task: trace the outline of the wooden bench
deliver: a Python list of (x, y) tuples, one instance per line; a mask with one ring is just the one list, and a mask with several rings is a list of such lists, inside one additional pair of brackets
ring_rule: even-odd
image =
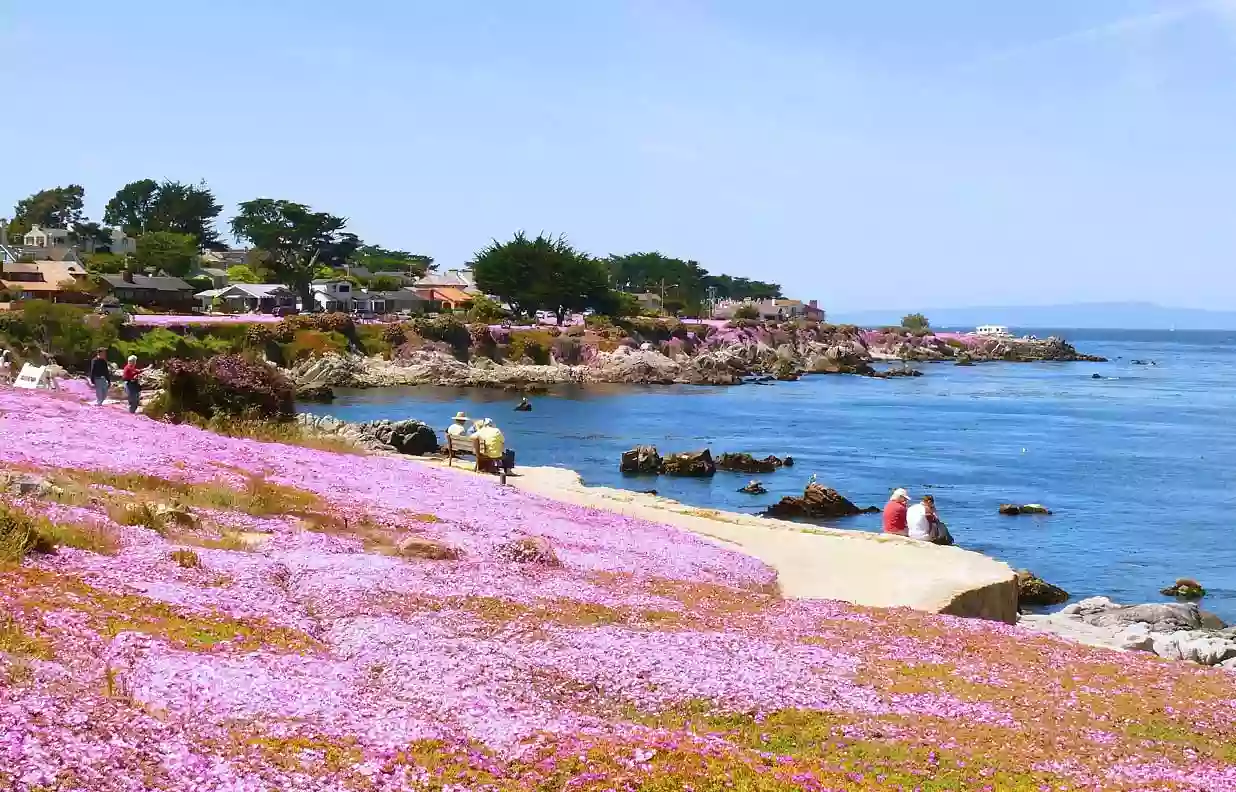
[(506, 471), (500, 458), (491, 458), (484, 456), (481, 450), (479, 438), (474, 435), (454, 435), (447, 432), (445, 445), (448, 462), (448, 466), (453, 466), (453, 462), (456, 457), (462, 455), (472, 455), (476, 460), (476, 468), (479, 473), (490, 463), (498, 469), (501, 484), (506, 485)]

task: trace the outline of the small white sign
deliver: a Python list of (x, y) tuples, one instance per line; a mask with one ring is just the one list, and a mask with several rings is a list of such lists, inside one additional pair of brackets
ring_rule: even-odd
[(50, 378), (47, 374), (47, 366), (35, 367), (25, 363), (13, 384), (15, 388), (30, 389), (35, 389), (41, 387), (50, 388)]

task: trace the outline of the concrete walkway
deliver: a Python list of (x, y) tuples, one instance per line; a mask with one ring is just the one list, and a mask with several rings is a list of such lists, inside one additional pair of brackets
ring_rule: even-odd
[(507, 482), (523, 490), (556, 500), (679, 527), (762, 560), (778, 572), (782, 593), (789, 597), (838, 600), (875, 607), (903, 606), (925, 611), (1015, 623), (1017, 619), (1017, 591), (1014, 573), (1008, 565), (977, 553), (954, 547), (942, 547), (900, 537), (808, 526), (790, 522), (691, 507), (666, 498), (611, 488), (584, 486), (579, 476), (569, 469), (520, 467)]

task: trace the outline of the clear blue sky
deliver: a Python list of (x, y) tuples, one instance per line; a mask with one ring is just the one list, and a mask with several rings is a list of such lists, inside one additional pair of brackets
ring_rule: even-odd
[(1236, 0), (765, 0), (472, 0), (468, 2), (405, 0), (158, 0), (0, 1), (0, 74), (9, 100), (1, 124), (0, 215), (31, 191), (81, 182), (94, 220), (117, 187), (136, 178), (205, 179), (227, 205), (258, 196), (293, 199), (350, 218), (352, 231), (377, 244), (432, 254), (446, 267), (461, 264), (490, 238), (523, 229), (564, 233), (594, 255), (653, 249), (700, 261), (712, 271), (780, 281), (795, 297), (817, 297), (834, 310), (1131, 299), (1205, 308), (1236, 309)]

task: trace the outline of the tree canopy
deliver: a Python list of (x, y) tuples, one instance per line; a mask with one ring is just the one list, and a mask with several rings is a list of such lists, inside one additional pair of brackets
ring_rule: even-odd
[(672, 294), (675, 302), (692, 311), (699, 311), (708, 297), (708, 289), (713, 287), (716, 299), (762, 299), (782, 296), (780, 285), (724, 275), (712, 276), (696, 261), (673, 258), (654, 251), (609, 256), (605, 261), (615, 287), (632, 293), (646, 292), (661, 293), (663, 285), (667, 293), (667, 305)]
[(925, 330), (930, 327), (928, 318), (924, 315), (920, 313), (907, 314), (902, 318), (901, 323), (904, 328), (911, 330)]
[(17, 202), (14, 209), (14, 216), (9, 226), (9, 233), (14, 236), (23, 235), (35, 225), (39, 225), (45, 228), (55, 228), (68, 229), (83, 220), (84, 189), (81, 185), (72, 184), (43, 190)]
[(367, 268), (370, 272), (397, 272), (404, 273), (416, 278), (422, 277), (427, 271), (434, 268), (433, 257), (425, 255), (386, 249), (375, 245), (361, 244), (352, 257), (353, 264)]
[(255, 284), (263, 282), (260, 277), (249, 265), (233, 265), (227, 269), (228, 283), (240, 283)]
[(152, 231), (192, 235), (199, 249), (225, 249), (214, 223), (223, 208), (204, 181), (194, 185), (165, 180), (161, 184), (150, 178), (129, 183), (120, 189), (105, 208), (104, 222), (122, 228), (129, 236), (138, 237)]
[(609, 285), (607, 271), (601, 262), (572, 247), (564, 236), (553, 237), (542, 234), (531, 240), (522, 232), (517, 232), (510, 242), (495, 241), (477, 253), (472, 264), (478, 287), (487, 293), (495, 295), (508, 304), (516, 314), (544, 310), (554, 312), (560, 324), (568, 313), (603, 306), (609, 298)]
[(338, 257), (349, 238), (354, 241), (356, 236), (342, 232), (347, 220), (324, 212), (314, 212), (306, 205), (285, 200), (259, 198), (240, 204), (238, 214), (231, 222), (232, 234), (266, 253), (264, 264), (276, 278), (299, 292), (305, 306), (312, 305), (311, 283), (318, 271), (324, 257)]
[(139, 269), (165, 273), (170, 276), (183, 278), (197, 268), (200, 258), (196, 239), (192, 235), (161, 231), (149, 231), (138, 238), (135, 261)]

